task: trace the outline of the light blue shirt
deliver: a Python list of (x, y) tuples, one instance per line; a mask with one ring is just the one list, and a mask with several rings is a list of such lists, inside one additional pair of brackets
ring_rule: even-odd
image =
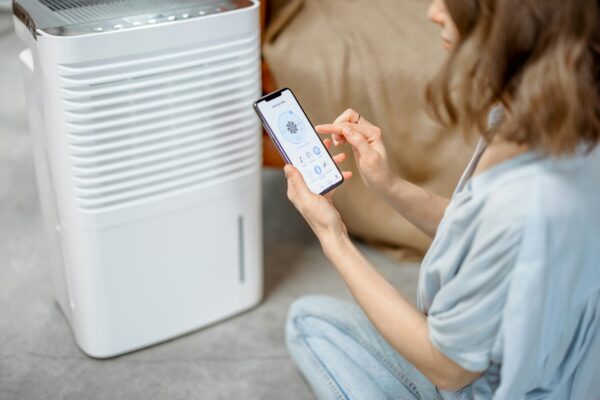
[(486, 372), (464, 393), (469, 399), (570, 399), (600, 399), (600, 146), (587, 155), (583, 150), (574, 156), (557, 159), (530, 152), (499, 164), (475, 176), (471, 176), (484, 146), (481, 142), (473, 159), (455, 192), (421, 268), (417, 301), (420, 309), (427, 314), (431, 342), (444, 354), (467, 370)]

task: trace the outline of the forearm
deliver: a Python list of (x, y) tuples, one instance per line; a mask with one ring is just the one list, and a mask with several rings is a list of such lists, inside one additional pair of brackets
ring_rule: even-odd
[(388, 203), (410, 222), (427, 235), (432, 238), (434, 237), (440, 222), (449, 203), (449, 199), (439, 196), (403, 179), (396, 177), (380, 194)]
[(426, 376), (437, 386), (446, 390), (455, 390), (472, 382), (479, 375), (464, 370), (436, 349), (429, 339), (429, 333), (426, 316), (422, 313), (387, 281), (379, 273), (363, 256), (347, 237), (347, 235), (339, 238), (327, 239), (322, 243), (327, 256), (335, 266), (344, 280), (358, 303), (376, 328), (393, 348)]

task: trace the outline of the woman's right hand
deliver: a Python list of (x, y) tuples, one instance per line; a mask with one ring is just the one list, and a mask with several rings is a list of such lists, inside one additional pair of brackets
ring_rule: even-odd
[(385, 147), (383, 142), (381, 129), (372, 124), (366, 120), (356, 111), (349, 109), (343, 113), (331, 124), (319, 125), (315, 127), (316, 131), (321, 134), (331, 134), (335, 146), (340, 145), (347, 142), (351, 145), (354, 155), (358, 171), (366, 185), (380, 194), (384, 195), (386, 190), (390, 187), (394, 177), (394, 175), (390, 167)]

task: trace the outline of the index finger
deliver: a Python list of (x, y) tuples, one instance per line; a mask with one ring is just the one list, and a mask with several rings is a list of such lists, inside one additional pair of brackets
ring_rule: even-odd
[(373, 133), (370, 127), (357, 124), (353, 123), (349, 123), (344, 123), (328, 124), (320, 125), (315, 127), (318, 133), (323, 134), (328, 134), (339, 135), (345, 137), (344, 130), (347, 128), (351, 130), (359, 133), (363, 136), (368, 139), (372, 137)]
[(341, 134), (341, 132), (343, 128), (338, 125), (334, 124), (322, 124), (324, 125), (319, 125), (315, 126), (315, 130), (320, 134), (326, 135), (327, 134)]
[(330, 134), (332, 135), (333, 143), (337, 146), (345, 143), (345, 139), (343, 135), (338, 130), (333, 128), (335, 126), (332, 124), (326, 124), (324, 125), (319, 125), (315, 126), (315, 128), (316, 132), (323, 135)]

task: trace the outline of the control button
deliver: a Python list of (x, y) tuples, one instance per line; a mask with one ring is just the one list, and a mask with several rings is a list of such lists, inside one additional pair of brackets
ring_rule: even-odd
[(181, 15), (183, 19), (189, 18), (190, 15), (187, 13), (185, 13)]
[(168, 16), (167, 20), (170, 21), (171, 21), (175, 20), (175, 16), (171, 16), (173, 15), (169, 16)]
[(101, 27), (97, 27), (93, 28), (93, 31), (96, 32), (102, 32), (103, 30), (103, 28)]
[(314, 154), (318, 156), (319, 155), (321, 154), (321, 151), (319, 147), (318, 146), (314, 146), (313, 149)]
[(116, 24), (112, 27), (115, 29), (119, 29), (123, 28), (123, 25), (121, 24)]
[(317, 165), (314, 168), (314, 170), (317, 175), (321, 175), (322, 171), (321, 167)]
[(156, 19), (152, 18), (153, 19), (149, 19), (148, 22), (148, 23), (153, 24), (154, 24), (158, 21)]
[(137, 26), (141, 25), (141, 22), (139, 21), (135, 21), (131, 23), (133, 24), (131, 25)]
[(204, 11), (200, 11), (197, 13), (201, 16), (203, 16), (207, 13)]

